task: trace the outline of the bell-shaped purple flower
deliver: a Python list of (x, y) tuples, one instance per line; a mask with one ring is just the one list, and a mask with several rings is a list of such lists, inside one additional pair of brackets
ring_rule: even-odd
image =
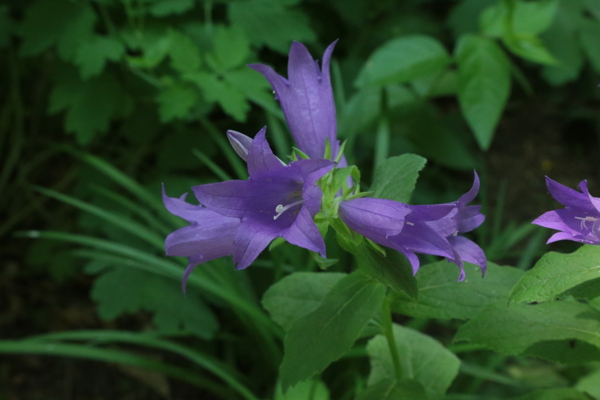
[(313, 159), (319, 159), (324, 158), (327, 138), (331, 147), (332, 159), (335, 159), (339, 149), (339, 144), (337, 140), (336, 113), (329, 71), (330, 58), (337, 40), (331, 44), (324, 53), (321, 68), (319, 68), (318, 62), (314, 60), (305, 46), (298, 42), (293, 42), (290, 51), (288, 61), (288, 79), (277, 74), (271, 67), (261, 64), (252, 64), (248, 66), (264, 75), (274, 90), (276, 99), (280, 102), (283, 112), (292, 135), (299, 149)]
[(381, 245), (397, 250), (406, 256), (412, 266), (414, 274), (418, 271), (420, 263), (416, 253), (441, 256), (458, 265), (460, 270), (459, 282), (465, 278), (463, 263), (465, 261), (479, 265), (484, 274), (487, 264), (486, 256), (478, 245), (459, 234), (468, 232), (481, 225), (485, 218), (480, 212), (480, 206), (466, 206), (474, 198), (479, 190), (479, 179), (475, 172), (475, 179), (472, 189), (455, 202), (443, 204), (412, 206), (390, 200), (367, 198), (348, 200), (341, 203), (339, 209), (339, 216), (350, 228), (369, 239)]
[(167, 196), (163, 186), (163, 202), (169, 212), (188, 221), (190, 225), (179, 229), (168, 235), (165, 241), (166, 254), (170, 256), (180, 256), (188, 258), (188, 265), (184, 273), (182, 281), (182, 288), (185, 294), (185, 287), (188, 277), (197, 265), (214, 259), (233, 254), (234, 236), (241, 223), (240, 219), (224, 216), (200, 205), (192, 205), (185, 201), (187, 193), (179, 198), (172, 198)]
[(555, 199), (565, 206), (565, 208), (551, 211), (545, 213), (531, 223), (559, 231), (551, 236), (547, 243), (550, 243), (562, 240), (567, 240), (589, 244), (600, 244), (600, 199), (590, 195), (587, 186), (587, 181), (583, 181), (579, 183), (580, 192), (563, 185), (546, 176), (546, 183), (550, 192)]
[(316, 182), (335, 165), (329, 160), (301, 160), (285, 165), (274, 155), (265, 138), (265, 127), (256, 136), (249, 147), (246, 159), (250, 178), (245, 181), (235, 180), (192, 187), (196, 196), (202, 205), (222, 216), (239, 219), (241, 223), (234, 236), (233, 243), (233, 260), (238, 269), (247, 268), (274, 238), (282, 237), (292, 244), (317, 252), (325, 257), (325, 246), (323, 238), (313, 220), (314, 215), (320, 210), (322, 193)]

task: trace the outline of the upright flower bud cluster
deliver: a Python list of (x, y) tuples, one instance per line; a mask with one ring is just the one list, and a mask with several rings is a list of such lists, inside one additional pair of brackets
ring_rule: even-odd
[(185, 195), (180, 198), (171, 198), (162, 193), (168, 211), (187, 220), (191, 224), (170, 234), (165, 243), (167, 255), (188, 257), (188, 266), (184, 274), (183, 285), (194, 267), (202, 263), (220, 257), (231, 255), (237, 268), (247, 268), (274, 238), (282, 237), (290, 243), (326, 256), (325, 243), (313, 219), (323, 208), (329, 220), (341, 220), (348, 228), (374, 242), (405, 254), (416, 274), (420, 264), (416, 253), (443, 256), (460, 267), (459, 280), (464, 279), (463, 261), (479, 264), (484, 274), (487, 260), (478, 245), (461, 235), (478, 227), (484, 219), (479, 206), (467, 206), (477, 195), (480, 183), (476, 173), (472, 189), (453, 203), (414, 206), (390, 200), (367, 197), (345, 179), (332, 179), (336, 171), (342, 171), (347, 164), (337, 137), (336, 115), (329, 73), (329, 65), (335, 42), (326, 49), (321, 66), (312, 57), (304, 45), (295, 41), (290, 49), (287, 79), (277, 74), (271, 67), (260, 64), (249, 65), (269, 81), (281, 106), (297, 148), (310, 158), (294, 160), (287, 165), (274, 155), (265, 138), (265, 127), (252, 139), (236, 131), (228, 131), (228, 138), (237, 154), (247, 162), (249, 177), (246, 181), (235, 180), (192, 187), (200, 205), (196, 206), (185, 203)]

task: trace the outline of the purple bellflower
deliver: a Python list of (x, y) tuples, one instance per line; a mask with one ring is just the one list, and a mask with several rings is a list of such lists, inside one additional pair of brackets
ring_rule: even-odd
[(182, 288), (184, 293), (187, 280), (194, 268), (200, 264), (218, 258), (233, 254), (234, 242), (234, 237), (241, 223), (240, 219), (224, 216), (200, 205), (192, 205), (185, 201), (187, 193), (179, 198), (172, 198), (167, 196), (163, 186), (163, 202), (169, 212), (188, 221), (190, 225), (179, 229), (168, 235), (165, 241), (166, 254), (170, 256), (180, 256), (188, 258), (188, 265), (184, 273), (182, 281)]
[(455, 202), (443, 204), (413, 206), (391, 200), (368, 198), (360, 198), (340, 202), (339, 215), (343, 222), (356, 232), (381, 245), (397, 250), (406, 256), (413, 269), (413, 274), (418, 271), (420, 263), (416, 253), (441, 256), (458, 265), (460, 270), (459, 282), (465, 279), (463, 263), (465, 261), (479, 265), (484, 274), (487, 264), (486, 258), (480, 247), (475, 243), (459, 234), (469, 232), (482, 224), (485, 218), (480, 212), (480, 206), (466, 206), (475, 197), (479, 189), (479, 179), (475, 172), (475, 180), (472, 188)]
[(271, 67), (261, 64), (252, 64), (248, 66), (264, 75), (271, 85), (275, 93), (275, 97), (280, 103), (289, 128), (298, 148), (312, 159), (324, 159), (327, 138), (330, 144), (332, 159), (336, 158), (339, 148), (339, 143), (337, 139), (336, 113), (329, 73), (329, 67), (331, 56), (337, 40), (331, 44), (325, 51), (320, 69), (318, 63), (314, 60), (305, 46), (298, 42), (293, 42), (289, 53), (288, 64), (288, 80), (277, 74)]
[(321, 209), (322, 191), (316, 184), (317, 180), (333, 168), (334, 163), (328, 160), (299, 160), (285, 165), (274, 155), (265, 138), (266, 128), (262, 128), (251, 143), (246, 142), (249, 146), (246, 157), (250, 178), (245, 181), (235, 180), (197, 186), (191, 188), (202, 205), (221, 216), (242, 220), (233, 237), (233, 259), (238, 270), (248, 267), (275, 237), (282, 237), (290, 243), (316, 252), (325, 257), (325, 243), (312, 217)]
[(562, 240), (567, 240), (589, 244), (600, 244), (600, 198), (592, 197), (589, 192), (587, 186), (587, 181), (583, 181), (579, 183), (580, 192), (563, 185), (546, 177), (546, 183), (549, 190), (553, 197), (565, 206), (565, 208), (551, 211), (545, 213), (531, 223), (548, 228), (560, 231), (552, 235), (546, 243), (550, 243)]

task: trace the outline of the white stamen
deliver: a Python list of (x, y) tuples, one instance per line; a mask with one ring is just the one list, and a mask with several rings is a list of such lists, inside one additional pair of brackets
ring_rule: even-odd
[(275, 210), (277, 214), (273, 217), (274, 221), (286, 211), (291, 208), (304, 202), (304, 200), (301, 200), (284, 206), (281, 204), (277, 205)]
[(412, 226), (414, 226), (414, 223), (406, 221), (405, 224)]
[(577, 219), (581, 220), (581, 221), (580, 225), (582, 229), (587, 229), (586, 223), (587, 221), (594, 222), (598, 219), (597, 218), (588, 216), (584, 217), (575, 217), (575, 219)]

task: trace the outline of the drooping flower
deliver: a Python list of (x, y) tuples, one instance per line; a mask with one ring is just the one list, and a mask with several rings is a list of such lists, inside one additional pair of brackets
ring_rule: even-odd
[(458, 265), (460, 270), (459, 281), (464, 279), (463, 261), (479, 265), (484, 274), (487, 263), (484, 253), (475, 243), (459, 234), (468, 232), (479, 226), (485, 218), (480, 212), (480, 206), (466, 206), (476, 196), (479, 188), (479, 180), (476, 173), (473, 188), (454, 203), (412, 206), (390, 200), (367, 198), (352, 199), (340, 203), (339, 215), (343, 222), (358, 233), (379, 244), (397, 250), (406, 256), (415, 273), (419, 270), (420, 263), (416, 253), (441, 256)]
[(567, 240), (589, 244), (600, 244), (600, 198), (592, 197), (588, 190), (586, 180), (580, 182), (579, 186), (581, 193), (575, 190), (561, 184), (546, 176), (546, 183), (550, 192), (555, 199), (565, 206), (565, 208), (546, 212), (531, 223), (559, 231), (551, 236), (547, 243), (550, 243), (562, 240)]
[(288, 61), (288, 79), (277, 74), (271, 67), (261, 64), (252, 64), (248, 66), (264, 75), (274, 90), (276, 99), (280, 102), (283, 112), (292, 135), (299, 149), (313, 159), (324, 158), (327, 138), (330, 144), (332, 155), (331, 159), (335, 159), (339, 149), (339, 143), (337, 139), (336, 113), (329, 73), (330, 58), (337, 41), (329, 46), (324, 52), (321, 68), (319, 68), (318, 62), (314, 60), (305, 46), (298, 42), (293, 42), (290, 51)]
[(281, 237), (293, 244), (319, 253), (325, 257), (325, 246), (323, 238), (313, 220), (314, 215), (320, 210), (322, 191), (316, 184), (317, 180), (330, 170), (334, 164), (327, 160), (299, 160), (285, 165), (274, 155), (265, 138), (265, 127), (255, 137), (249, 147), (246, 159), (250, 178), (245, 181), (235, 180), (197, 186), (192, 188), (200, 203), (207, 208), (223, 216), (242, 220), (234, 236), (233, 245), (233, 260), (238, 269), (247, 268), (274, 238)]
[(185, 294), (185, 288), (188, 277), (197, 265), (218, 258), (233, 254), (234, 237), (241, 223), (240, 219), (224, 216), (200, 205), (192, 205), (185, 201), (187, 193), (179, 198), (168, 197), (163, 186), (163, 202), (169, 212), (188, 221), (190, 225), (179, 229), (168, 235), (165, 241), (166, 254), (170, 256), (180, 256), (188, 258), (188, 265), (184, 273), (182, 281), (182, 288)]

